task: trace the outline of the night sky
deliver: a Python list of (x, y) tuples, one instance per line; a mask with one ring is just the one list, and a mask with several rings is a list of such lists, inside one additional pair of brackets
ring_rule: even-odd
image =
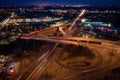
[(95, 5), (116, 5), (120, 6), (120, 0), (0, 0), (0, 5), (32, 5), (45, 3), (56, 4), (82, 4)]

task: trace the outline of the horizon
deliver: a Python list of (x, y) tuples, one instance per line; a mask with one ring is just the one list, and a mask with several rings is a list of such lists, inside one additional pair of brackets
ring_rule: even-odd
[(51, 0), (53, 1), (48, 0), (42, 1), (44, 0), (23, 0), (17, 1), (15, 0), (3, 1), (4, 0), (0, 1), (0, 6), (23, 6), (21, 5), (28, 6), (32, 5), (30, 6), (34, 5), (49, 4), (56, 5), (54, 4), (61, 5), (87, 5), (102, 6), (120, 6), (120, 1), (109, 0), (103, 1), (105, 0), (99, 0), (101, 1), (97, 0), (90, 0), (92, 1), (86, 0), (79, 0), (75, 1), (63, 0), (65, 1), (61, 0)]

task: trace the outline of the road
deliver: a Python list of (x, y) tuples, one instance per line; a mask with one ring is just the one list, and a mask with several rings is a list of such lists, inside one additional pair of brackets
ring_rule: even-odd
[[(79, 80), (86, 77), (90, 77), (94, 75), (94, 78), (96, 74), (99, 75), (97, 74), (103, 73), (110, 70), (120, 67), (120, 61), (119, 63), (120, 57), (120, 53), (115, 51), (113, 55), (115, 56), (109, 56), (111, 55), (104, 52), (105, 47), (91, 46), (87, 46), (90, 47), (91, 47), (96, 50), (97, 49), (100, 53), (102, 55), (103, 59), (102, 63), (100, 65), (93, 68), (81, 71), (81, 73), (76, 74), (69, 77), (67, 77), (60, 80)], [(108, 51), (112, 49), (110, 48), (106, 48), (107, 51), (108, 49)], [(101, 51), (102, 49), (102, 53)]]
[[(30, 39), (37, 40), (41, 40), (49, 42), (59, 43), (66, 44), (70, 44), (79, 46), (80, 45), (86, 46), (86, 45), (90, 47), (93, 46), (91, 47), (97, 48), (95, 47), (100, 48), (104, 46), (104, 48), (113, 49), (113, 45), (114, 46), (114, 50), (115, 50), (118, 52), (114, 55), (116, 55), (120, 56), (118, 53), (119, 53), (120, 52), (119, 48), (120, 50), (120, 46), (115, 42), (104, 40), (100, 39), (102, 40), (96, 39), (89, 39), (88, 37), (88, 39), (77, 37), (70, 37), (69, 38), (69, 34), (66, 34), (67, 33), (63, 31), (62, 28), (59, 28), (59, 29), (63, 34), (63, 36), (65, 35), (65, 37), (48, 37), (43, 38), (35, 37), (20, 37), (23, 39)], [(37, 80), (38, 77), (42, 75), (46, 67), (53, 57), (54, 59), (55, 54), (56, 56), (57, 48), (57, 44), (51, 49), (52, 50), (48, 49), (48, 52), (41, 56), (40, 58), (43, 58), (39, 61), (38, 59), (39, 62), (35, 69), (28, 75), (27, 76), (27, 77), (19, 79), (17, 80), (27, 80), (25, 79), (30, 80)], [(84, 72), (77, 75), (73, 75), (65, 79), (66, 80), (68, 80), (79, 76), (83, 76), (85, 74), (96, 73), (96, 71), (105, 71), (109, 69), (106, 69), (107, 67), (113, 65), (111, 64), (116, 62), (116, 60), (112, 60), (113, 62), (112, 61), (110, 65), (98, 67), (98, 68), (91, 69), (84, 71), (82, 71)], [(85, 10), (83, 10), (82, 13), (79, 14), (79, 15), (74, 21), (68, 30), (71, 31), (73, 30), (73, 26), (74, 28), (75, 26), (77, 23), (77, 22), (80, 18), (85, 12)], [(99, 44), (98, 46), (98, 44), (88, 43), (91, 41), (100, 42), (103, 44)], [(87, 42), (82, 42), (82, 41), (86, 41)], [(115, 66), (116, 67), (111, 67), (113, 68), (117, 67)], [(66, 35), (67, 35), (68, 35), (67, 38)], [(104, 62), (103, 64), (105, 64)]]
[[(78, 45), (83, 45), (91, 47), (94, 47), (95, 50), (97, 48), (95, 47), (100, 48), (104, 48), (102, 49), (106, 48), (110, 50), (112, 50), (112, 49), (116, 51), (118, 53), (113, 54), (117, 56), (118, 57), (115, 59), (108, 59), (107, 61), (107, 65), (106, 62), (105, 58), (103, 60), (102, 64), (101, 65), (103, 66), (99, 66), (98, 68), (98, 66), (93, 68), (94, 69), (85, 70), (81, 73), (76, 75), (73, 75), (69, 77), (65, 78), (65, 80), (68, 80), (73, 79), (80, 76), (82, 77), (83, 75), (88, 76), (92, 75), (96, 73), (97, 74), (101, 72), (104, 72), (112, 69), (115, 68), (119, 67), (120, 66), (116, 65), (116, 62), (120, 60), (118, 58), (120, 58), (120, 45), (116, 44), (118, 42), (114, 42), (105, 40), (100, 39), (102, 40), (98, 39), (86, 39), (78, 37), (55, 37), (41, 38), (36, 38), (32, 37), (34, 38), (31, 37), (30, 39), (44, 40), (49, 42), (62, 43), (63, 45), (63, 43), (75, 45), (80, 46)], [(99, 45), (97, 44), (92, 44), (79, 42), (77, 42), (81, 40), (86, 40), (87, 42), (92, 41), (97, 41), (98, 42), (99, 41), (103, 43)], [(107, 53), (104, 53), (103, 56), (104, 57), (108, 57), (104, 55)], [(108, 66), (112, 66), (110, 67), (108, 69)], [(27, 39), (29, 39), (28, 36)], [(62, 80), (64, 80), (63, 78)]]
[(31, 63), (29, 67), (28, 66), (26, 70), (25, 68), (25, 72), (24, 70), (20, 75), (21, 76), (19, 76), (14, 80), (25, 80), (29, 77), (31, 77), (29, 76), (33, 74), (33, 72), (35, 72), (39, 65), (41, 65), (44, 61), (45, 63), (45, 61), (48, 57), (52, 55), (53, 54), (49, 54), (52, 50), (53, 52), (56, 47), (53, 48), (54, 45), (48, 45), (44, 47), (43, 47), (39, 50), (42, 50), (38, 53), (42, 53), (42, 56), (38, 57), (36, 60)]
[(63, 36), (67, 36), (66, 32), (63, 31), (62, 27), (59, 27), (59, 31), (61, 32)]
[[(42, 75), (44, 71), (46, 66), (48, 65), (49, 61), (51, 61), (53, 57), (53, 60), (56, 53), (57, 51), (58, 53), (58, 50), (56, 50), (57, 48), (58, 43), (57, 45), (56, 43), (54, 47), (50, 47), (53, 49), (48, 49), (47, 52), (43, 53), (43, 55), (37, 60), (38, 61), (33, 64), (33, 65), (37, 65), (33, 67), (35, 68), (31, 71), (32, 70), (28, 70), (29, 69), (31, 68), (28, 68), (27, 71), (26, 70), (23, 75), (22, 73), (21, 76), (16, 79), (19, 80), (33, 80), (34, 79), (35, 80), (40, 76)], [(80, 15), (81, 17), (84, 12), (84, 9), (82, 13), (82, 14), (79, 15), (75, 20), (72, 26), (71, 25), (71, 29), (75, 24), (76, 22), (80, 17)], [(34, 37), (29, 38), (31, 37), (20, 37), (23, 39), (31, 39)], [(63, 28), (59, 28), (60, 31), (65, 35), (67, 34), (61, 29)], [(37, 39), (38, 40), (36, 37), (35, 41)], [(44, 38), (40, 38), (43, 39), (44, 41)], [(55, 50), (56, 52), (54, 52)], [(39, 72), (39, 76), (38, 74)]]
[[(68, 37), (62, 38), (58, 37), (54, 38), (56, 37), (52, 38), (36, 38), (32, 37), (34, 38), (31, 37), (30, 39), (43, 40), (50, 42), (60, 43), (64, 44), (62, 43), (77, 45), (77, 46), (82, 45), (93, 46), (96, 50), (96, 46), (98, 48), (102, 48), (100, 47), (104, 48), (102, 49), (107, 48), (111, 50), (113, 49), (117, 51), (117, 54), (113, 54), (119, 56), (120, 56), (120, 52), (119, 54), (120, 50), (119, 51), (120, 47), (120, 46), (116, 44), (116, 42), (109, 41), (105, 40), (93, 39), (87, 39), (76, 37)], [(67, 78), (67, 80), (75, 78), (79, 76), (84, 76), (82, 75), (88, 76), (89, 74), (89, 76), (98, 72), (98, 73), (110, 70), (119, 66), (117, 65), (118, 66), (114, 65), (118, 59), (116, 60), (117, 59), (113, 60), (115, 59), (110, 60), (112, 59), (108, 60), (110, 59), (107, 60), (111, 63), (107, 65), (104, 63), (106, 61), (103, 61), (102, 65), (103, 63), (103, 65), (97, 68), (87, 70), (83, 71), (83, 73), (77, 75), (73, 75)], [(77, 42), (81, 40), (85, 40), (89, 42), (90, 41), (97, 41), (98, 42), (99, 41), (103, 43), (101, 45), (95, 44), (83, 43), (85, 42), (81, 43), (83, 42)], [(108, 66), (111, 66), (109, 69)], [(29, 39), (29, 37), (26, 38)], [(64, 80), (63, 78), (62, 80)], [(104, 65), (106, 66), (103, 66)]]
[(86, 10), (82, 10), (82, 11), (78, 16), (73, 22), (71, 26), (70, 26), (68, 30), (70, 31), (73, 27), (75, 27), (76, 22), (85, 14)]
[[(88, 39), (77, 37), (70, 37), (66, 38), (65, 36), (65, 38), (57, 37), (53, 37), (43, 38), (29, 37), (21, 37), (21, 39), (27, 39), (40, 40), (51, 42), (58, 43), (62, 43), (63, 45), (63, 43), (67, 44), (78, 45), (82, 44), (85, 45), (87, 44), (92, 45), (99, 45), (108, 47), (112, 47), (115, 46), (115, 48), (120, 48), (119, 45), (119, 43), (118, 42), (114, 42), (105, 40), (100, 39), (102, 40), (98, 39), (94, 39), (88, 38)], [(96, 42), (101, 42), (101, 44), (97, 44)], [(94, 42), (96, 43), (91, 43), (91, 41)]]
[(43, 73), (46, 68), (46, 67), (51, 60), (55, 55), (57, 50), (57, 45), (59, 44), (57, 44), (53, 47), (52, 47), (51, 51), (49, 51), (47, 52), (47, 56), (44, 57), (44, 58), (34, 71), (28, 76), (26, 80), (37, 80), (38, 77), (43, 74)]
[(2, 27), (3, 27), (8, 24), (12, 17), (13, 18), (14, 17), (13, 13), (14, 15), (14, 12), (12, 12), (10, 17), (6, 18), (2, 23)]
[[(82, 77), (84, 74), (84, 76), (88, 76), (92, 75), (96, 73), (97, 74), (101, 72), (103, 72), (119, 67), (118, 64), (119, 64), (118, 62), (120, 58), (120, 45), (115, 42), (99, 39), (89, 39), (88, 37), (88, 39), (77, 37), (55, 37), (41, 38), (27, 37), (27, 39), (30, 39), (43, 40), (50, 42), (60, 43), (64, 44), (63, 43), (75, 45), (80, 46), (78, 45), (88, 46), (94, 48), (95, 51), (97, 48), (100, 53), (101, 49), (100, 51), (99, 48), (105, 49), (105, 48), (110, 50), (114, 50), (117, 51), (113, 54), (117, 56), (116, 58), (110, 58), (112, 59), (108, 58), (107, 60), (108, 55), (105, 56), (106, 53), (103, 54), (104, 51), (102, 49), (103, 61), (102, 63), (101, 66), (98, 67), (97, 65), (94, 65), (95, 67), (91, 69), (85, 70), (79, 74), (75, 75), (73, 75), (64, 79), (61, 80), (68, 80), (73, 79), (80, 76)], [(87, 42), (91, 41), (102, 42), (102, 44), (91, 44)], [(84, 40), (88, 41), (84, 43), (85, 42), (80, 42), (80, 40)]]

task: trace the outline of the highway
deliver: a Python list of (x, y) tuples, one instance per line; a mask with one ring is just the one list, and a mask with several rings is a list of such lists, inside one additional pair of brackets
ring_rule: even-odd
[[(36, 40), (40, 40), (50, 42), (57, 43), (57, 44), (51, 47), (51, 49), (48, 49), (46, 53), (45, 51), (43, 54), (38, 60), (37, 66), (35, 66), (35, 67), (31, 73), (29, 74), (27, 74), (27, 72), (24, 73), (28, 75), (24, 77), (23, 76), (17, 79), (18, 80), (37, 80), (39, 76), (41, 76), (45, 70), (46, 67), (53, 58), (54, 60), (55, 55), (57, 55), (57, 51), (60, 51), (57, 48), (58, 43), (64, 44), (70, 44), (80, 46), (80, 45), (87, 46), (91, 48), (95, 48), (93, 49), (98, 48), (98, 49), (100, 48), (104, 48), (102, 49), (106, 48), (111, 50), (113, 49), (118, 53), (114, 54), (118, 56), (118, 58), (114, 59), (116, 60), (112, 59), (108, 59), (109, 63), (111, 60), (111, 63), (107, 65), (104, 64), (106, 64), (106, 60), (103, 60), (102, 65), (102, 66), (91, 69), (85, 70), (82, 72), (76, 75), (73, 75), (69, 77), (62, 79), (63, 80), (69, 80), (75, 78), (79, 76), (82, 76), (88, 74), (89, 76), (91, 72), (92, 73), (95, 74), (96, 72), (103, 71), (103, 72), (114, 68), (117, 67), (119, 67), (115, 65), (114, 67), (113, 64), (117, 61), (120, 55), (120, 47), (119, 43), (105, 40), (101, 39), (82, 38), (78, 37), (69, 37), (69, 33), (68, 35), (66, 31), (65, 33), (61, 27), (59, 27), (59, 31), (63, 34), (64, 37), (46, 37), (42, 38), (33, 36), (35, 37), (27, 37), (29, 36), (23, 37), (19, 37), (22, 39), (30, 40), (28, 39)], [(85, 15), (85, 10), (82, 10), (82, 11), (79, 15), (74, 21), (68, 30), (70, 31), (74, 30), (71, 28), (75, 27), (76, 23), (77, 25), (77, 22), (84, 13)], [(102, 54), (103, 57), (108, 57), (104, 55), (106, 53)], [(111, 66), (111, 68), (105, 69), (109, 66)], [(98, 44), (95, 42), (100, 42), (100, 44)], [(95, 43), (93, 43), (94, 41)]]
[[(86, 46), (92, 48), (90, 47), (94, 48), (93, 50), (99, 49), (98, 50), (101, 55), (102, 55), (103, 59), (102, 63), (100, 64), (94, 65), (94, 67), (92, 68), (88, 68), (88, 70), (84, 70), (84, 71), (76, 75), (73, 75), (64, 79), (60, 79), (63, 80), (68, 80), (73, 79), (77, 77), (81, 77), (80, 76), (82, 77), (83, 75), (88, 76), (92, 75), (92, 74), (104, 72), (115, 68), (119, 67), (119, 62), (118, 62), (120, 58), (120, 46), (119, 44), (115, 44), (118, 42), (114, 42), (100, 39), (89, 39), (88, 37), (88, 39), (77, 37), (63, 37), (65, 38), (61, 37), (63, 38), (59, 37), (55, 37), (41, 38), (36, 38), (32, 37), (34, 38), (30, 37), (32, 38), (27, 37), (27, 39), (30, 39), (43, 40), (50, 42), (60, 43), (65, 44), (70, 44), (79, 46), (81, 45)], [(105, 54), (107, 53), (104, 53), (103, 49), (112, 50), (117, 51), (113, 54), (116, 55), (116, 58), (111, 58), (107, 57), (110, 56)], [(93, 44), (87, 43), (90, 41), (98, 41), (103, 43), (101, 44)], [(80, 40), (85, 41), (85, 40), (88, 42), (80, 42)], [(101, 52), (102, 49), (102, 54)], [(99, 65), (101, 66), (96, 66)], [(110, 66), (112, 67), (109, 67)]]
[[(44, 50), (48, 52), (40, 52), (44, 54), (41, 56), (36, 60), (38, 62), (34, 62), (31, 66), (33, 67), (31, 68), (30, 66), (27, 70), (26, 68), (26, 72), (25, 70), (24, 73), (21, 74), (17, 79), (18, 80), (37, 80), (38, 77), (43, 74), (44, 71), (46, 67), (52, 59), (54, 59), (56, 53), (60, 51), (57, 49), (58, 42), (57, 44), (56, 42), (56, 44), (48, 48), (48, 50)], [(28, 37), (20, 37), (21, 39), (25, 38), (23, 39), (28, 39)], [(32, 32), (34, 33), (30, 33), (30, 35), (35, 33), (37, 32)], [(31, 70), (28, 70), (29, 69)]]
[[(94, 75), (95, 75), (94, 77), (96, 77), (96, 74), (99, 75), (101, 73), (103, 73), (110, 70), (120, 67), (120, 61), (119, 63), (120, 57), (120, 52), (116, 52), (116, 50), (114, 50), (114, 54), (113, 55), (115, 56), (109, 56), (111, 55), (103, 51), (105, 50), (105, 49), (109, 51), (110, 50), (112, 49), (110, 48), (108, 48), (96, 46), (86, 46), (89, 47), (93, 48), (93, 50), (97, 50), (96, 49), (99, 51), (103, 58), (103, 60), (101, 64), (97, 65), (93, 68), (84, 70), (81, 70), (81, 72), (71, 76), (61, 79), (59, 80), (76, 80), (77, 79), (78, 80), (86, 77), (90, 77)], [(101, 51), (102, 49), (102, 53)]]
[(14, 12), (12, 12), (10, 17), (6, 18), (2, 23), (2, 27), (3, 27), (8, 24), (12, 17), (13, 19), (14, 15)]
[(51, 50), (47, 52), (47, 56), (44, 57), (44, 58), (34, 71), (28, 76), (26, 80), (37, 80), (37, 79), (41, 74), (42, 76), (42, 74), (46, 68), (46, 67), (51, 60), (54, 56), (56, 54), (55, 50), (56, 51), (58, 50), (56, 49), (58, 44), (57, 43), (54, 47), (53, 46)]
[[(29, 40), (30, 39), (37, 40), (41, 40), (51, 42), (58, 43), (62, 43), (63, 45), (63, 43), (67, 44), (78, 45), (82, 44), (83, 45), (87, 45), (85, 44), (92, 45), (99, 45), (104, 46), (111, 47), (115, 46), (116, 48), (120, 48), (118, 44), (120, 43), (117, 44), (117, 42), (115, 42), (104, 40), (100, 39), (102, 40), (98, 39), (90, 39), (92, 38), (85, 39), (87, 38), (73, 37), (63, 38), (59, 37), (61, 38), (57, 37), (49, 37), (47, 38), (48, 37), (44, 38), (28, 37), (21, 37), (21, 39), (25, 39)], [(101, 44), (97, 44), (97, 42), (101, 42)], [(95, 42), (96, 43), (91, 43), (91, 42)]]
[[(107, 60), (105, 60), (107, 58), (104, 58), (104, 61), (102, 62), (101, 66), (94, 65), (96, 66), (93, 68), (89, 68), (88, 70), (84, 70), (84, 71), (77, 75), (68, 77), (69, 78), (61, 79), (62, 80), (68, 80), (73, 79), (77, 77), (81, 77), (79, 76), (83, 77), (83, 75), (86, 76), (97, 73), (108, 71), (114, 68), (116, 68), (120, 66), (115, 64), (119, 64), (116, 62), (119, 62), (120, 56), (120, 47), (118, 44), (117, 46), (116, 43), (117, 42), (112, 42), (111, 40), (111, 44), (109, 40), (108, 43), (106, 40), (102, 40), (104, 41), (97, 39), (93, 39), (95, 41), (98, 40), (98, 41), (102, 41), (102, 44), (101, 45), (93, 44), (88, 44), (84, 43), (86, 44), (82, 43), (84, 44), (82, 45), (86, 45), (87, 47), (91, 47), (95, 49), (100, 48), (102, 48), (101, 50), (99, 49), (99, 52), (102, 53), (100, 52), (103, 48), (104, 50), (105, 48), (109, 50), (113, 50), (117, 52), (113, 55), (117, 55), (116, 56), (115, 58), (110, 58)], [(78, 45), (82, 44), (81, 41), (79, 44), (77, 41), (78, 40), (87, 40), (85, 39), (81, 38), (77, 38), (77, 37), (74, 39), (74, 37), (71, 38), (72, 40), (76, 40), (76, 42), (74, 41), (69, 41), (70, 39), (70, 38), (66, 38), (68, 39), (69, 39), (68, 42), (65, 37), (65, 41), (64, 39), (63, 41), (64, 38), (61, 39), (63, 40), (59, 40), (58, 41), (58, 37), (55, 42), (55, 39), (44, 39), (46, 40), (57, 43), (61, 42), (62, 43), (68, 43), (69, 45), (69, 43), (74, 45)], [(106, 57), (104, 55), (107, 53), (103, 53), (105, 54), (102, 54), (104, 57)], [(89, 39), (86, 41), (91, 40), (93, 40), (91, 39)], [(113, 43), (114, 43), (115, 43), (114, 45)]]
[(24, 71), (19, 75), (21, 76), (17, 76), (15, 80), (26, 80), (28, 77), (29, 76), (32, 74), (33, 74), (33, 72), (38, 68), (36, 67), (43, 63), (45, 59), (49, 56), (51, 55), (49, 54), (51, 51), (52, 49), (52, 52), (55, 48), (53, 50), (53, 46), (55, 45), (48, 45), (46, 46), (42, 46), (44, 47), (40, 48), (40, 53), (39, 51), (40, 55), (41, 56), (37, 56), (39, 57), (29, 65), (25, 70), (26, 71)]
[(85, 14), (86, 10), (82, 10), (82, 11), (78, 16), (73, 22), (71, 26), (70, 26), (68, 30), (70, 30), (74, 27), (75, 27), (76, 22)]
[(63, 36), (67, 36), (67, 34), (63, 31), (62, 27), (59, 27), (59, 31), (61, 32)]
[[(29, 69), (31, 68), (29, 68), (27, 70), (27, 71), (26, 71), (17, 78), (17, 80), (37, 80), (38, 77), (43, 74), (43, 73), (45, 69), (45, 68), (52, 59), (54, 59), (56, 52), (53, 51), (55, 51), (59, 52), (60, 51), (55, 49), (57, 49), (57, 45), (59, 44), (55, 44), (52, 48), (51, 46), (52, 49), (48, 49), (46, 53), (45, 51), (41, 57), (40, 56), (36, 63), (33, 63), (33, 65), (37, 65), (33, 67), (35, 68), (32, 68), (34, 70), (30, 71), (32, 70), (28, 70)], [(59, 31), (63, 33), (62, 34), (66, 36), (66, 34), (62, 29), (60, 26)], [(33, 39), (33, 37), (19, 37), (22, 39)], [(47, 40), (43, 38), (40, 38), (42, 39), (37, 38), (34, 37), (35, 40)], [(80, 16), (81, 15), (82, 15), (84, 11), (83, 10), (82, 14), (79, 15), (78, 18), (74, 19), (77, 20), (73, 23), (77, 23), (76, 22)], [(51, 43), (51, 40), (50, 41)]]
[[(84, 71), (76, 75), (73, 75), (69, 77), (62, 79), (60, 80), (68, 80), (73, 79), (77, 77), (81, 77), (80, 76), (82, 77), (83, 75), (86, 76), (94, 75), (95, 73), (98, 74), (102, 72), (103, 72), (119, 67), (118, 64), (119, 66), (119, 62), (118, 62), (120, 58), (120, 46), (118, 42), (114, 42), (101, 39), (102, 40), (98, 39), (94, 39), (88, 38), (89, 39), (77, 37), (52, 37), (44, 38), (28, 37), (22, 37), (20, 38), (27, 39), (42, 40), (49, 42), (52, 42), (66, 44), (70, 44), (79, 46), (81, 45), (85, 46), (84, 45), (91, 48), (91, 47), (95, 49), (94, 50), (98, 49), (99, 53), (103, 54), (102, 55), (103, 59), (102, 63), (101, 64), (97, 64), (101, 66), (94, 65), (94, 68), (88, 68), (88, 70), (82, 70)], [(100, 53), (102, 52), (100, 51), (104, 49), (113, 50), (117, 52), (113, 54), (117, 56), (114, 60), (114, 58), (109, 58), (107, 54), (106, 56), (106, 53), (102, 53), (104, 52)], [(90, 41), (100, 42), (103, 44), (95, 44), (87, 43)], [(80, 41), (84, 41), (83, 40), (87, 42), (82, 42)], [(110, 67), (108, 69), (108, 66), (112, 66)], [(100, 50), (100, 48), (101, 48), (103, 49)]]

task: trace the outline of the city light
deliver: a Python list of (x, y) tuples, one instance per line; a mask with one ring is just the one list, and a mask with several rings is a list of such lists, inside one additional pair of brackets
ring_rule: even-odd
[(108, 24), (108, 26), (111, 26), (111, 24)]
[[(100, 1), (96, 3), (105, 3), (105, 5), (101, 4), (93, 5), (95, 1), (86, 1), (93, 4), (84, 5), (86, 4), (79, 4), (83, 0), (77, 0), (77, 4), (75, 4), (76, 1), (69, 0), (68, 2), (75, 3), (73, 4), (67, 4), (66, 2), (58, 1), (57, 3), (53, 1), (52, 2), (40, 1), (38, 0), (37, 2), (34, 0), (37, 4), (34, 3), (27, 5), (26, 4), (28, 0), (11, 0), (13, 1), (5, 0), (0, 0), (0, 5), (2, 1), (8, 3), (3, 4), (13, 3), (12, 2), (17, 4), (7, 6), (7, 5), (0, 6), (0, 80), (89, 80), (87, 79), (94, 80), (119, 80), (120, 78), (118, 75), (120, 75), (120, 32), (119, 11), (120, 7), (111, 5), (107, 6), (107, 1)], [(25, 5), (16, 5), (20, 4), (19, 1)]]
[(85, 22), (86, 20), (87, 19), (82, 19), (81, 22)]

